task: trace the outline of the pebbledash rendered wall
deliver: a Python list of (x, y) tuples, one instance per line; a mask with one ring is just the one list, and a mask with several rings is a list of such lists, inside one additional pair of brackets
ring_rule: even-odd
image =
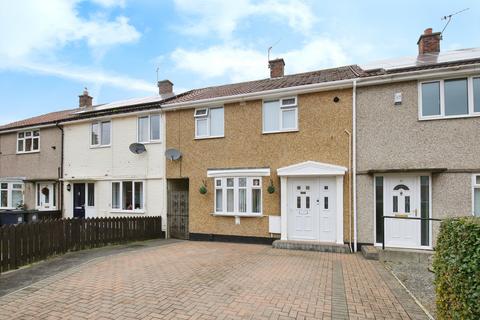
[[(40, 128), (40, 152), (17, 154), (16, 150), (17, 142), (17, 132), (0, 133), (0, 181), (3, 178), (15, 178), (20, 177), (25, 178), (24, 185), (24, 202), (28, 209), (36, 209), (36, 182), (49, 181), (56, 181), (58, 182), (61, 164), (61, 153), (62, 151), (61, 132), (59, 128), (54, 126), (48, 127)], [(19, 129), (18, 132), (27, 131), (32, 129)], [(57, 199), (59, 199), (58, 189), (59, 189), (57, 184)], [(57, 201), (57, 209), (59, 206), (59, 201)]]
[[(189, 233), (230, 235), (256, 237), (270, 237), (268, 225), (268, 215), (280, 216), (280, 180), (276, 173), (278, 168), (310, 160), (349, 167), (349, 138), (344, 129), (351, 131), (351, 117), (352, 94), (351, 89), (298, 95), (298, 104), (299, 132), (262, 134), (262, 101), (258, 100), (241, 103), (232, 103), (224, 105), (224, 138), (195, 139), (194, 109), (186, 109), (166, 112), (167, 138), (167, 148), (177, 148), (183, 153), (180, 161), (167, 161), (167, 178), (189, 178)], [(263, 217), (245, 217), (240, 219), (240, 224), (235, 224), (235, 217), (213, 216), (214, 206), (214, 191), (213, 178), (207, 178), (207, 169), (212, 168), (245, 168), (248, 167), (270, 167), (271, 176), (262, 178)], [(349, 182), (347, 173), (344, 178), (344, 239), (349, 242)], [(207, 194), (203, 195), (198, 192), (202, 182), (206, 180)], [(266, 191), (270, 183), (271, 178), (276, 190), (272, 195)], [(341, 99), (337, 104), (333, 102), (335, 95)]]
[[(162, 115), (161, 130), (161, 142), (146, 143), (146, 152), (139, 154), (134, 154), (128, 149), (131, 143), (137, 142), (137, 121), (140, 114), (132, 115), (127, 114), (110, 118), (94, 119), (78, 123), (64, 123), (65, 141), (64, 170), (64, 216), (69, 217), (73, 216), (73, 182), (95, 182), (95, 208), (87, 212), (87, 216), (107, 217), (138, 216), (162, 216), (162, 223), (166, 224), (166, 204), (164, 200), (166, 196), (165, 181), (165, 158), (164, 154), (165, 148), (165, 128), (164, 119)], [(123, 212), (112, 208), (112, 181), (125, 181), (134, 180), (144, 181), (145, 200), (144, 205), (145, 209), (143, 213)], [(92, 122), (99, 121), (111, 120), (111, 145), (107, 147), (90, 147), (90, 130)], [(66, 189), (68, 184), (71, 184), (71, 192)], [(149, 115), (148, 111), (141, 115)], [(159, 112), (149, 112), (154, 115)]]
[[(472, 173), (480, 173), (480, 117), (453, 119), (427, 120), (418, 120), (418, 82), (411, 81), (382, 85), (357, 88), (357, 199), (358, 243), (374, 243), (374, 190), (373, 175), (366, 174), (368, 170), (444, 168), (448, 170), (441, 173), (432, 173), (432, 218), (472, 215)], [(403, 100), (401, 105), (394, 105), (394, 95), (401, 91)], [(437, 237), (439, 223), (433, 222), (433, 239)]]

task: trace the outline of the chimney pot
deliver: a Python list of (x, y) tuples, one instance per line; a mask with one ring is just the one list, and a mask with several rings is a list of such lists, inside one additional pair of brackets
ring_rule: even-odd
[(79, 96), (79, 108), (83, 108), (92, 107), (93, 105), (93, 99), (90, 95), (89, 97), (88, 89), (86, 88), (85, 88), (82, 95)]
[(159, 89), (159, 93), (162, 99), (170, 98), (170, 97), (174, 96), (173, 89), (173, 83), (170, 81), (166, 79), (167, 80), (162, 80), (157, 83)]
[(281, 58), (277, 58), (279, 59), (270, 60), (269, 62), (270, 74), (270, 78), (284, 77), (284, 69), (285, 63), (283, 59)]
[(432, 28), (428, 28), (424, 30), (424, 32), (419, 38), (417, 42), (419, 55), (431, 53), (439, 53), (440, 51), (441, 32), (433, 32)]

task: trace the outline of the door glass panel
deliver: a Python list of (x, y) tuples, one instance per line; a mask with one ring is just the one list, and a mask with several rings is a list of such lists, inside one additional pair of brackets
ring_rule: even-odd
[[(430, 199), (429, 190), (429, 176), (421, 176), (420, 179), (421, 190), (420, 191), (421, 202), (420, 206), (421, 216), (423, 218), (429, 218), (429, 203)], [(428, 220), (421, 220), (421, 245), (425, 245), (425, 246), (429, 245), (429, 226), (430, 224)]]
[(308, 195), (306, 198), (306, 209), (310, 209), (310, 198)]
[(297, 209), (300, 209), (301, 207), (301, 198), (299, 195), (297, 198)]
[(329, 209), (329, 199), (328, 197), (324, 197), (324, 209), (327, 209), (325, 210)]
[(445, 115), (461, 115), (468, 114), (468, 104), (467, 83), (467, 79), (457, 79), (453, 80), (444, 80), (445, 88)]
[(393, 212), (396, 213), (398, 212), (398, 196), (393, 196)]
[(405, 196), (405, 213), (410, 213), (410, 196)]
[(44, 202), (47, 203), (51, 202), (50, 201), (50, 191), (48, 187), (43, 187), (41, 191), (42, 194), (44, 198)]

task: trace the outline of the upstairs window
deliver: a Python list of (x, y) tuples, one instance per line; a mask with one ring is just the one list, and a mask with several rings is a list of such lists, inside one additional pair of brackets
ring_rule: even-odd
[(194, 114), (195, 120), (195, 138), (201, 138), (224, 137), (224, 110), (223, 106), (218, 108), (208, 108), (196, 109)]
[(102, 122), (98, 122), (92, 123), (91, 128), (91, 146), (95, 147), (104, 146), (109, 146), (111, 142), (111, 122), (109, 121), (104, 121)]
[(272, 100), (264, 101), (263, 106), (263, 133), (270, 133), (288, 131), (294, 131), (298, 130), (298, 114), (297, 97), (290, 97), (277, 100)]
[(143, 116), (138, 118), (138, 142), (146, 143), (151, 142), (156, 142), (160, 141), (160, 115), (156, 114), (151, 114), (153, 115)]
[(464, 78), (447, 79), (443, 80), (431, 81), (420, 83), (419, 91), (420, 113), (420, 119), (433, 119), (455, 117), (463, 117), (467, 116), (480, 115), (480, 78), (476, 77), (462, 77)]
[(40, 134), (39, 130), (31, 130), (33, 131), (29, 131), (19, 132), (17, 135), (17, 153), (21, 153), (38, 152), (40, 147)]

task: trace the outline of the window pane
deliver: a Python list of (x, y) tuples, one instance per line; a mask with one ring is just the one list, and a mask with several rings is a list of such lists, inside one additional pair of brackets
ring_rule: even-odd
[(44, 198), (45, 203), (50, 203), (50, 189), (46, 186), (41, 189), (41, 192)]
[(405, 196), (405, 213), (410, 213), (410, 196)]
[(383, 177), (379, 176), (380, 177), (375, 177), (375, 204), (376, 226), (376, 242), (379, 242), (378, 243), (383, 241), (383, 211), (384, 207), (383, 202), (384, 201), (383, 194)]
[(32, 140), (31, 138), (27, 138), (25, 141), (25, 151), (31, 151), (32, 149)]
[(220, 187), (222, 184), (222, 180), (220, 179), (216, 179), (216, 186)]
[(56, 184), (53, 184), (53, 194), (52, 192), (53, 200), (53, 205), (55, 208), (56, 204)]
[(32, 133), (31, 131), (27, 131), (26, 133), (25, 131), (25, 136), (27, 137), (31, 137)]
[(101, 133), (102, 135), (101, 140), (101, 144), (104, 145), (109, 145), (110, 143), (110, 122), (102, 122), (102, 128)]
[(279, 126), (280, 108), (279, 101), (268, 101), (263, 103), (263, 131), (267, 132), (272, 131), (277, 131), (280, 129)]
[(0, 186), (1, 189), (8, 189), (8, 184), (6, 183), (1, 183)]
[(227, 189), (227, 212), (234, 212), (234, 189)]
[(3, 207), (7, 207), (8, 205), (8, 191), (4, 190), (2, 190), (0, 196), (0, 206)]
[[(427, 176), (420, 177), (421, 187), (421, 218), (429, 218), (429, 203), (430, 199), (429, 190), (429, 177)], [(429, 224), (430, 224), (428, 220), (421, 220), (421, 245), (429, 245)]]
[(295, 110), (297, 109), (285, 109), (287, 110), (282, 110), (282, 129), (295, 129), (296, 127), (295, 115), (296, 111)]
[(18, 134), (19, 139), (20, 138), (24, 138), (24, 134), (25, 136), (24, 132), (22, 132)]
[(18, 151), (22, 152), (23, 151), (24, 141), (22, 140), (18, 140)]
[(210, 135), (213, 136), (223, 136), (224, 134), (224, 109), (222, 108), (215, 108), (210, 110), (210, 116), (211, 120), (210, 124), (211, 126), (210, 131)]
[(476, 112), (480, 112), (480, 78), (474, 78), (473, 81), (473, 85), (474, 103), (474, 111)]
[(138, 119), (138, 141), (141, 142), (147, 142), (149, 141), (148, 132), (148, 117), (143, 117)]
[(122, 182), (122, 197), (123, 201), (122, 202), (122, 206), (123, 210), (133, 210), (133, 183), (131, 182)]
[(143, 209), (143, 182), (135, 182), (135, 208), (136, 210), (141, 209)]
[(239, 212), (246, 212), (247, 210), (246, 195), (247, 197), (246, 190), (247, 189), (239, 189), (239, 199), (238, 204), (239, 208)]
[(475, 216), (480, 217), (480, 188), (476, 188), (475, 190), (474, 188), (474, 212)]
[(252, 212), (255, 213), (260, 213), (261, 211), (261, 190), (259, 189), (252, 189)]
[(38, 138), (34, 138), (33, 141), (33, 146), (32, 150), (39, 150), (39, 140)]
[(422, 84), (422, 115), (425, 116), (440, 115), (440, 82), (433, 82), (431, 83), (426, 83)]
[(234, 185), (234, 179), (232, 178), (228, 178), (227, 181), (227, 187), (233, 187)]
[(308, 195), (306, 198), (306, 206), (305, 204), (306, 208), (306, 209), (310, 209), (310, 198)]
[(467, 79), (457, 79), (453, 80), (444, 80), (445, 88), (445, 115), (461, 115), (468, 114), (468, 104), (467, 83)]
[(328, 197), (324, 197), (324, 209), (327, 210), (329, 209), (329, 199)]
[(207, 118), (198, 118), (200, 119), (196, 119), (196, 136), (200, 137), (209, 135), (208, 134), (208, 130), (207, 126), (208, 122)]
[(160, 115), (151, 115), (150, 118), (150, 139), (153, 140), (160, 140)]
[(22, 191), (15, 190), (13, 191), (12, 192), (12, 206), (16, 208), (17, 207), (21, 206), (23, 203), (23, 196)]
[(99, 143), (99, 127), (98, 123), (94, 123), (96, 124), (92, 124), (92, 130), (91, 141), (91, 145), (98, 145)]
[(391, 210), (395, 213), (399, 212), (398, 211), (398, 196), (393, 196), (393, 210)]
[(223, 198), (222, 200), (223, 190), (221, 189), (217, 189), (216, 192), (216, 212), (223, 212)]
[(239, 178), (239, 187), (246, 187), (246, 178)]
[(33, 132), (33, 136), (38, 137), (39, 135), (39, 131), (37, 130)]
[(301, 207), (301, 197), (299, 196), (297, 196), (297, 209), (300, 209)]
[(36, 185), (37, 201), (37, 206), (40, 206), (41, 201), (40, 196), (40, 185), (38, 184)]
[(121, 208), (120, 207), (120, 183), (116, 182), (112, 183), (112, 208), (117, 209)]
[(95, 204), (95, 187), (94, 183), (88, 183), (87, 187), (88, 191), (88, 198), (87, 205), (90, 206), (94, 206)]

